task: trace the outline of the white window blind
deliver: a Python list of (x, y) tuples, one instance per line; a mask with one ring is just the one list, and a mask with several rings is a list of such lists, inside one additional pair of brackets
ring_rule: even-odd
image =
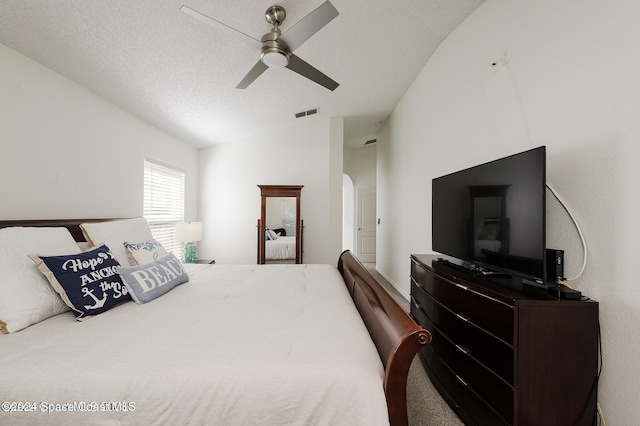
[(144, 216), (149, 223), (153, 237), (163, 245), (167, 251), (172, 253), (181, 259), (181, 243), (176, 241), (176, 224), (184, 221), (184, 199), (185, 175), (182, 171), (147, 160), (144, 161)]

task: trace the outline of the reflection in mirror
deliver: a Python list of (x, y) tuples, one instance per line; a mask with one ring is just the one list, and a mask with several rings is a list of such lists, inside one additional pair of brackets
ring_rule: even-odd
[(300, 195), (302, 186), (260, 185), (262, 199), (261, 218), (258, 222), (258, 263), (302, 263), (302, 221), (300, 217)]
[(265, 237), (265, 263), (295, 263), (296, 253), (296, 197), (269, 197), (266, 201), (266, 212), (265, 223), (267, 227)]
[(469, 258), (491, 263), (495, 265), (503, 263), (500, 258), (509, 255), (510, 249), (510, 221), (506, 214), (507, 196), (508, 185), (485, 185), (481, 186), (468, 186), (469, 194), (469, 220), (470, 230), (469, 235), (468, 254)]
[(266, 226), (275, 231), (280, 228), (284, 230), (283, 234), (287, 236), (295, 237), (296, 231), (296, 225), (295, 221), (296, 217), (296, 197), (269, 197), (266, 202)]

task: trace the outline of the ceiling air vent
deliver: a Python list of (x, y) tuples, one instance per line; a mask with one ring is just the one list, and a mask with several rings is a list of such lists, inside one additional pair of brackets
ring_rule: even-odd
[(295, 114), (295, 118), (299, 118), (311, 115), (318, 113), (318, 108), (314, 108), (309, 110), (296, 113)]
[(366, 140), (365, 145), (373, 144), (377, 142), (377, 139), (372, 139), (367, 141)]

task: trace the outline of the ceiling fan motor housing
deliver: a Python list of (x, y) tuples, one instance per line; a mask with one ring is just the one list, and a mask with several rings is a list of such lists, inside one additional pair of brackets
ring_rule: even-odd
[(291, 53), (288, 47), (283, 41), (279, 40), (280, 30), (274, 27), (274, 30), (264, 35), (262, 39), (263, 46), (261, 50), (260, 58), (264, 64), (270, 67), (284, 67), (288, 65)]

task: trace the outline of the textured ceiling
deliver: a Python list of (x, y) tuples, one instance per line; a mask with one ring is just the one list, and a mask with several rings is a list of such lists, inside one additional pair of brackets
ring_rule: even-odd
[[(234, 88), (259, 58), (259, 52), (235, 38), (180, 12), (179, 7), (184, 4), (258, 40), (272, 27), (264, 20), (264, 13), (272, 0), (3, 0), (0, 4), (0, 42), (83, 86), (180, 139), (200, 148), (289, 127), (318, 116), (345, 118), (345, 142), (349, 147), (362, 146), (366, 140), (377, 137), (377, 123), (385, 120), (441, 41), (485, 0), (331, 0), (340, 14), (294, 52), (337, 82), (341, 85), (332, 92), (286, 69), (269, 69), (245, 90)], [(324, 0), (283, 0), (277, 3), (285, 7), (288, 16), (281, 27), (283, 32), (320, 5)], [(319, 107), (319, 115), (296, 119), (294, 113)]]

